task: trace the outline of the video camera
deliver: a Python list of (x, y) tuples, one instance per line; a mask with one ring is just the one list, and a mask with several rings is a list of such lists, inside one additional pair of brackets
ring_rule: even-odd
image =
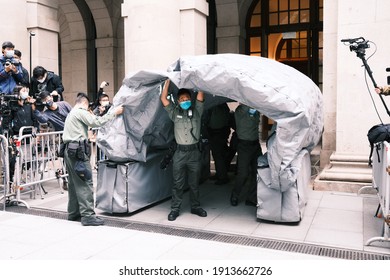
[(0, 133), (3, 134), (3, 131), (9, 131), (11, 127), (12, 111), (13, 111), (17, 110), (19, 97), (18, 95), (10, 94), (0, 93)]
[(5, 116), (10, 115), (13, 109), (17, 108), (18, 105), (17, 102), (19, 98), (19, 96), (14, 94), (10, 94), (0, 93), (0, 116)]
[(360, 57), (364, 56), (365, 54), (365, 49), (369, 48), (371, 46), (367, 43), (370, 41), (364, 39), (363, 37), (357, 37), (359, 38), (346, 39), (342, 39), (341, 42), (350, 44), (349, 45), (350, 50), (352, 53), (352, 51), (356, 52), (357, 56)]

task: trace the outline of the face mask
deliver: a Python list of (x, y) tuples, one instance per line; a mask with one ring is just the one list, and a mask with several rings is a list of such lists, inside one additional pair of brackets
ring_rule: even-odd
[(105, 106), (104, 107), (109, 105), (109, 101), (102, 101), (101, 104), (101, 106)]
[(256, 109), (249, 108), (248, 112), (249, 110), (249, 115), (253, 116), (256, 112)]
[(184, 101), (180, 103), (180, 107), (184, 110), (188, 110), (191, 106), (191, 101), (189, 100), (185, 101)]
[(27, 92), (20, 92), (20, 98), (23, 100), (27, 99), (29, 95), (29, 93)]
[(40, 83), (43, 83), (45, 80), (47, 76), (46, 74), (45, 74), (42, 79), (40, 79), (36, 80)]
[(51, 107), (52, 106), (54, 102), (51, 100), (50, 100), (46, 102), (46, 106), (49, 107)]
[(5, 53), (4, 57), (5, 56), (7, 58), (13, 58), (14, 56), (14, 50), (6, 50)]

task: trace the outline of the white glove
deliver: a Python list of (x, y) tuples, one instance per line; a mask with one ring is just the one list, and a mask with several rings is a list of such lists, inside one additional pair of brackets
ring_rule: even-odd
[(108, 86), (108, 83), (105, 81), (103, 81), (100, 86), (100, 88), (105, 88), (103, 87)]

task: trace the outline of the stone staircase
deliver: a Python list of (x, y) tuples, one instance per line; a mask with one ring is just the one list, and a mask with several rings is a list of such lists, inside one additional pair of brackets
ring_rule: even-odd
[[(313, 185), (313, 190), (330, 191), (335, 191), (357, 193), (359, 189), (365, 186), (370, 186), (372, 182), (372, 168), (368, 165), (366, 156), (357, 156), (345, 155), (333, 153), (330, 158), (330, 162), (318, 175), (314, 180)], [(367, 191), (370, 193), (376, 193), (373, 189)]]

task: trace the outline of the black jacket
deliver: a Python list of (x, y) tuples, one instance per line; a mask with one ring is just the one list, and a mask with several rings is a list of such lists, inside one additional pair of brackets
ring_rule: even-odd
[(31, 77), (31, 86), (30, 93), (35, 99), (40, 92), (40, 91), (45, 90), (49, 92), (56, 90), (60, 96), (60, 99), (53, 95), (53, 101), (55, 102), (59, 101), (63, 101), (63, 94), (64, 88), (62, 84), (62, 80), (60, 76), (57, 75), (50, 71), (48, 71), (46, 80), (41, 84), (33, 77)]
[(20, 106), (19, 104), (13, 108), (12, 113), (12, 130), (15, 136), (16, 135), (18, 134), (21, 127), (26, 126), (33, 126), (37, 128), (38, 128), (38, 123), (33, 113), (32, 109), (31, 104), (23, 104), (23, 106)]

